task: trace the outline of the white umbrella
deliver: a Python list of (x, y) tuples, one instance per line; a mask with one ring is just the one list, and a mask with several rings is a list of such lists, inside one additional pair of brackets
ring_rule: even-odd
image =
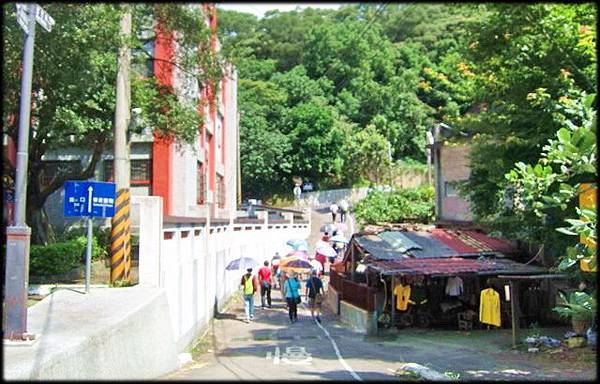
[(285, 244), (276, 248), (275, 251), (278, 252), (281, 257), (283, 257), (294, 250), (295, 249), (291, 246), (287, 244)]
[(343, 235), (339, 234), (337, 234), (331, 238), (331, 241), (336, 242), (344, 243), (348, 243), (348, 241)]
[(324, 246), (328, 246), (331, 245), (327, 242), (322, 240), (318, 240), (315, 245), (316, 250), (317, 249)]
[(259, 263), (253, 259), (248, 257), (242, 257), (237, 259), (233, 260), (226, 266), (226, 270), (245, 270), (248, 268), (253, 268), (259, 265)]
[(300, 244), (295, 250), (299, 251), (303, 251), (308, 252), (308, 247), (306, 245), (302, 244)]
[(327, 246), (323, 246), (316, 249), (316, 253), (318, 253), (324, 256), (329, 257), (333, 257), (337, 255), (337, 253), (334, 248), (329, 245), (325, 245)]

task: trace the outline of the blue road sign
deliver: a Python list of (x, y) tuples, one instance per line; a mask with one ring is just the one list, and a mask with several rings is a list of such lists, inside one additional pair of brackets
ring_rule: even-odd
[(116, 187), (115, 183), (101, 182), (77, 181), (66, 181), (64, 185), (64, 216), (110, 217), (114, 216), (116, 196)]

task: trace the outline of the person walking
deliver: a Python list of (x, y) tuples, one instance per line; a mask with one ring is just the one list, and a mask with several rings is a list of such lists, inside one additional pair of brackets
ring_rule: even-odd
[(315, 255), (310, 255), (309, 258), (309, 262), (312, 268), (312, 271), (316, 271), (317, 275), (317, 276), (321, 276), (323, 272), (323, 265), (317, 259), (316, 261)]
[(257, 282), (256, 277), (252, 275), (252, 268), (248, 268), (246, 274), (242, 276), (241, 282), (240, 284), (242, 289), (244, 302), (245, 306), (245, 311), (246, 317), (245, 322), (247, 323), (254, 319), (254, 294), (257, 290)]
[(320, 279), (315, 270), (311, 270), (311, 274), (310, 278), (306, 281), (306, 290), (305, 295), (308, 300), (309, 306), (311, 313), (312, 318), (317, 320), (316, 321), (321, 323), (320, 313), (321, 315), (321, 306), (323, 298), (324, 293), (322, 280)]
[(279, 285), (279, 275), (278, 271), (281, 258), (278, 252), (276, 252), (271, 261), (272, 276), (274, 277), (273, 282), (274, 280), (273, 288), (278, 289)]
[(334, 201), (330, 206), (329, 208), (332, 215), (332, 222), (336, 223), (335, 222), (335, 221), (339, 207), (338, 206)]
[(297, 321), (297, 306), (301, 301), (300, 293), (299, 292), (300, 284), (297, 278), (296, 273), (291, 272), (288, 277), (285, 281), (284, 286), (285, 296), (288, 307), (288, 312), (291, 324)]
[(349, 207), (349, 205), (346, 199), (342, 199), (339, 204), (340, 212), (340, 220), (343, 224), (345, 222), (347, 213), (348, 213)]
[(260, 268), (258, 273), (261, 296), (261, 308), (265, 308), (265, 296), (266, 296), (268, 307), (271, 308), (271, 270), (269, 267), (269, 261), (264, 260), (264, 266)]

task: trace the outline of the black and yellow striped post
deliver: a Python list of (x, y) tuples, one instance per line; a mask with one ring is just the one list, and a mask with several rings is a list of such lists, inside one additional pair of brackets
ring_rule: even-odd
[(130, 222), (130, 192), (128, 188), (122, 188), (117, 191), (115, 207), (115, 214), (112, 219), (111, 240), (110, 257), (111, 255), (111, 274), (110, 279), (113, 284), (119, 280), (126, 283), (130, 281), (131, 259), (131, 245)]

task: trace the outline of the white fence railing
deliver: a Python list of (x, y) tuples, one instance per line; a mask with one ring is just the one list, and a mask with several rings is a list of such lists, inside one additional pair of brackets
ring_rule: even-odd
[(303, 192), (301, 196), (301, 205), (316, 208), (320, 208), (328, 206), (333, 202), (338, 202), (343, 199), (345, 199), (350, 203), (355, 203), (367, 196), (368, 187), (362, 187), (364, 188), (326, 190), (322, 191), (308, 192)]
[(307, 238), (310, 233), (310, 213), (305, 221), (294, 220), (293, 213), (284, 213), (284, 220), (269, 223), (266, 212), (259, 212), (259, 219), (242, 222), (229, 222), (225, 224), (215, 224), (208, 226), (202, 220), (183, 222), (163, 222), (161, 197), (142, 197), (132, 196), (132, 225), (139, 225), (139, 264), (140, 284), (144, 284), (164, 288), (166, 292), (175, 341), (180, 352), (193, 342), (215, 314), (238, 288), (240, 279), (244, 271), (226, 271), (225, 267), (233, 260), (242, 256), (253, 258), (260, 266), (266, 260), (270, 260), (275, 251), (291, 238)]

